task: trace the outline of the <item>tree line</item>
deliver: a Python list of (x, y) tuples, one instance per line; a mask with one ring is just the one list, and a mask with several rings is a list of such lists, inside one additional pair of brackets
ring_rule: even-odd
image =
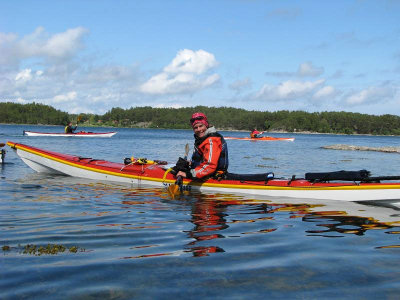
[(0, 105), (0, 123), (13, 124), (34, 124), (55, 125), (59, 125), (66, 124), (70, 117), (68, 113), (57, 110), (50, 106), (37, 103), (34, 102), (29, 104), (21, 104), (9, 102), (2, 102)]
[(27, 104), (7, 103), (0, 103), (0, 123), (65, 125), (70, 121), (87, 126), (104, 126), (136, 128), (158, 128), (181, 129), (190, 129), (189, 119), (193, 112), (202, 112), (206, 114), (210, 123), (220, 130), (251, 130), (255, 128), (262, 131), (308, 132), (350, 134), (400, 135), (400, 116), (386, 114), (381, 116), (347, 112), (317, 112), (311, 113), (303, 111), (291, 111), (285, 110), (273, 112), (263, 111), (251, 111), (229, 107), (209, 107), (201, 106), (181, 108), (153, 108), (149, 106), (124, 109), (117, 107), (110, 110), (103, 115), (91, 114), (69, 114), (56, 109), (50, 106), (36, 103)]

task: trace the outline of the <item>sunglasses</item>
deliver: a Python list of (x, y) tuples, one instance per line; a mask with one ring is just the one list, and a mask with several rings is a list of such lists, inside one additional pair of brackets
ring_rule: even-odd
[(202, 116), (198, 116), (200, 117), (192, 118), (191, 117), (190, 121), (192, 124), (197, 120), (202, 120), (206, 119)]

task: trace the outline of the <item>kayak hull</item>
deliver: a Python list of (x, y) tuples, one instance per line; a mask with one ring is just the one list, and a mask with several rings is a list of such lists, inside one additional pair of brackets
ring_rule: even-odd
[[(205, 181), (195, 181), (184, 179), (182, 189), (189, 191), (202, 191), (246, 194), (285, 198), (338, 200), (343, 201), (400, 200), (400, 182), (372, 183), (338, 182), (313, 183), (304, 179), (293, 180), (285, 179), (272, 179), (267, 182), (261, 181), (252, 181), (242, 182), (238, 180), (221, 180), (209, 179)], [(175, 178), (162, 165), (152, 164), (135, 164), (129, 165), (59, 153), (45, 150), (17, 143), (10, 142), (6, 144), (16, 151), (17, 155), (30, 167), (37, 172), (71, 176), (101, 181), (127, 183), (135, 187), (147, 186), (166, 187), (175, 183)]]
[(254, 141), (294, 141), (295, 138), (285, 138), (271, 137), (267, 136), (269, 137), (252, 138), (248, 137), (224, 137), (225, 140), (237, 140)]
[(91, 132), (85, 132), (81, 131), (81, 132), (67, 134), (65, 133), (54, 133), (38, 132), (28, 131), (24, 131), (24, 135), (31, 136), (41, 136), (60, 137), (111, 137), (117, 133), (115, 132), (107, 132), (103, 133)]

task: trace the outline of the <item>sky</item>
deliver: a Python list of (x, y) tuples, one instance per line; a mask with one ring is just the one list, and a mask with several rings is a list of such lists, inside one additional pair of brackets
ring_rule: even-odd
[(42, 103), (70, 113), (86, 113), (103, 114), (115, 107), (127, 108), (144, 106), (181, 108), (200, 105), (216, 107), (231, 107), (262, 111), (299, 110), (310, 112), (343, 111), (377, 115), (388, 114), (400, 115), (400, 1), (394, 0), (214, 0), (42, 0), (0, 0), (0, 102), (31, 103)]

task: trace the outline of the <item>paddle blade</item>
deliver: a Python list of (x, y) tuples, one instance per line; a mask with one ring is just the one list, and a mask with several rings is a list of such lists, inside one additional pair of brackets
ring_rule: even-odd
[(186, 160), (189, 152), (189, 145), (188, 142), (185, 146), (185, 155), (184, 159)]
[(0, 147), (4, 147), (6, 145), (4, 143), (0, 143)]
[(180, 189), (179, 185), (173, 184), (171, 184), (168, 188), (168, 193), (171, 197), (173, 199), (180, 194)]
[(173, 199), (175, 198), (175, 196), (179, 195), (181, 190), (181, 185), (182, 187), (183, 180), (182, 176), (178, 176), (176, 182), (168, 187), (168, 192)]

